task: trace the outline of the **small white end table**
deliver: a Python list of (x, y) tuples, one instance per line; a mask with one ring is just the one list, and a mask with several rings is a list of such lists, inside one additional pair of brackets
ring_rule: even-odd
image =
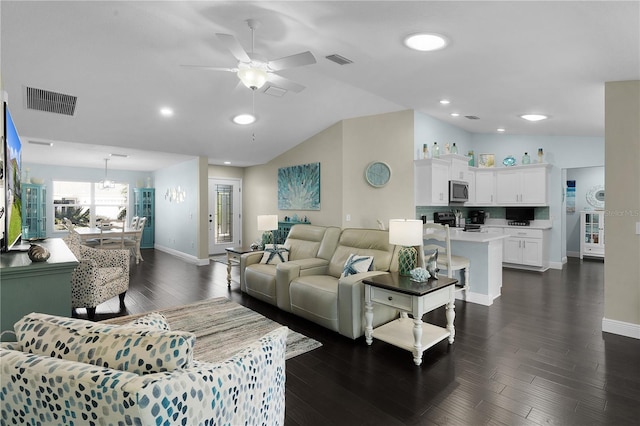
[[(454, 324), (455, 314), (455, 284), (458, 280), (440, 276), (439, 280), (431, 279), (422, 283), (412, 281), (410, 277), (400, 276), (396, 271), (391, 273), (373, 276), (362, 280), (365, 287), (365, 317), (366, 321), (365, 332), (366, 344), (371, 345), (374, 337), (393, 345), (412, 352), (415, 365), (421, 365), (423, 352), (437, 343), (447, 338), (450, 345), (454, 342), (455, 332)], [(377, 328), (373, 329), (374, 304), (388, 306), (401, 311), (401, 317)], [(445, 328), (422, 322), (422, 318), (424, 314), (442, 306), (446, 306), (447, 327)], [(408, 318), (408, 313), (412, 314), (413, 318)]]

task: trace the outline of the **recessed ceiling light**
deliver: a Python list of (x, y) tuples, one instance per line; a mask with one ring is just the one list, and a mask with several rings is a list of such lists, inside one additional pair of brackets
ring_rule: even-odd
[(548, 116), (540, 114), (525, 114), (519, 116), (524, 119), (530, 121), (534, 121), (532, 122), (543, 120), (548, 118)]
[(232, 119), (235, 124), (244, 125), (252, 124), (256, 121), (256, 117), (254, 115), (250, 114), (241, 114), (237, 115)]
[(443, 36), (438, 34), (428, 33), (420, 33), (407, 36), (404, 40), (404, 45), (414, 50), (423, 51), (432, 51), (441, 49), (445, 47), (448, 43), (447, 38)]
[(504, 128), (497, 128), (496, 131), (499, 132), (504, 132), (507, 130)]
[(164, 107), (160, 109), (160, 114), (165, 117), (169, 117), (173, 116), (174, 112), (173, 109), (172, 109), (168, 107)]
[(456, 112), (449, 114), (453, 117), (458, 117), (461, 115), (458, 113), (454, 113)]
[(223, 164), (228, 165), (232, 164), (231, 163), (230, 161), (224, 161)]
[(443, 99), (438, 102), (443, 105), (447, 105), (451, 103), (450, 102), (448, 99)]

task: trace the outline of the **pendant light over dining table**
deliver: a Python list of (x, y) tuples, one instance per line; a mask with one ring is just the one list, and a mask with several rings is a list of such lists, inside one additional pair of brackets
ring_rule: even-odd
[(110, 189), (115, 187), (115, 182), (111, 180), (108, 179), (108, 172), (107, 167), (109, 159), (105, 157), (105, 174), (104, 179), (101, 183), (102, 188), (105, 189)]

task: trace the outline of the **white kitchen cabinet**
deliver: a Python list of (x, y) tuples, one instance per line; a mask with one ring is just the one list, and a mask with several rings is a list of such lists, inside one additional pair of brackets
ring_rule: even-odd
[(544, 234), (542, 229), (504, 228), (504, 233), (509, 236), (504, 241), (503, 263), (528, 266), (543, 268), (545, 261), (545, 253)]
[(547, 185), (548, 167), (545, 163), (539, 165), (517, 166), (506, 168), (496, 170), (496, 201), (498, 205), (525, 205), (536, 206), (547, 205)]
[(469, 160), (467, 157), (461, 155), (455, 154), (451, 154), (447, 155), (441, 156), (441, 159), (450, 161), (450, 168), (449, 179), (453, 180), (469, 182), (469, 168), (468, 164)]
[(414, 161), (415, 195), (415, 206), (448, 206), (449, 202), (448, 190), (449, 170), (449, 161), (438, 159), (427, 159), (423, 160), (418, 160)]
[(604, 258), (605, 252), (604, 218), (604, 211), (581, 211), (581, 227), (580, 260), (584, 256), (599, 257)]
[(481, 206), (488, 206), (496, 204), (496, 197), (495, 193), (496, 189), (495, 171), (484, 169), (475, 169), (475, 195), (474, 204)]

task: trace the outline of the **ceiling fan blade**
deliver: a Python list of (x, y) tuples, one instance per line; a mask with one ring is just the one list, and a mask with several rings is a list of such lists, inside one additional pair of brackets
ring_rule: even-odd
[(205, 70), (214, 71), (238, 72), (238, 68), (218, 67), (209, 66), (193, 65), (181, 65), (181, 67)]
[(312, 53), (308, 51), (305, 52), (285, 57), (268, 62), (268, 65), (271, 70), (276, 71), (296, 67), (313, 64), (315, 64), (316, 60)]
[(226, 34), (218, 33), (216, 35), (219, 39), (238, 61), (246, 63), (252, 62), (247, 53), (242, 46), (234, 36)]
[(274, 73), (268, 73), (267, 80), (275, 86), (291, 91), (298, 93), (305, 89), (305, 86), (301, 85)]

